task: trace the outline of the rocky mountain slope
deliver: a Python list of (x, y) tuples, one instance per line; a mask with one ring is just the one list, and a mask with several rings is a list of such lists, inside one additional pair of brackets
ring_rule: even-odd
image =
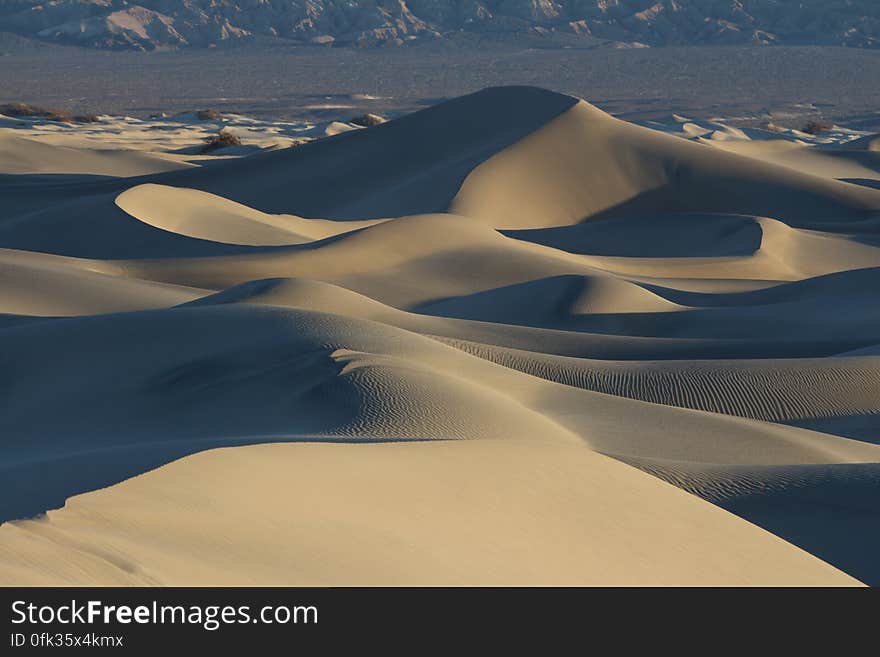
[(276, 38), (310, 44), (371, 46), (450, 38), (493, 38), (507, 40), (530, 38), (549, 45), (612, 45), (617, 47), (704, 44), (813, 44), (864, 47), (880, 47), (880, 4), (875, 0), (139, 0), (0, 0), (0, 30), (34, 38), (100, 48), (146, 50), (217, 46), (247, 39)]

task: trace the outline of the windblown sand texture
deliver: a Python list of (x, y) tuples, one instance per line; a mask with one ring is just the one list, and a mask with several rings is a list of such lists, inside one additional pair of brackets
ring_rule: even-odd
[(538, 88), (490, 88), (369, 129), (352, 130), (290, 148), (271, 145), (212, 158), (188, 155), (177, 145), (107, 131), (111, 147), (100, 149), (100, 124), (86, 136), (0, 129), (0, 470), (0, 582), (7, 584), (161, 584), (424, 585), (458, 584), (839, 585), (880, 582), (880, 154), (867, 134), (820, 140), (798, 133), (743, 132), (679, 118), (649, 127), (625, 123), (580, 100)]

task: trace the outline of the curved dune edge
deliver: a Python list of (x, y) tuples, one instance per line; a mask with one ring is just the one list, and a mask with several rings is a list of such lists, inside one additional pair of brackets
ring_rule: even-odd
[(8, 583), (147, 584), (402, 585), (589, 585), (853, 585), (859, 582), (776, 537), (644, 473), (579, 447), (555, 447), (492, 441), (462, 443), (375, 445), (266, 445), (205, 451), (113, 487), (70, 499), (63, 510), (50, 512), (47, 518), (6, 524), (0, 530), (0, 579)]
[(115, 198), (116, 205), (133, 217), (153, 227), (181, 235), (228, 244), (260, 246), (274, 246), (305, 243), (376, 224), (382, 220), (339, 222), (317, 219), (305, 219), (291, 215), (272, 215), (257, 211), (249, 207), (203, 191), (146, 183), (127, 190)]

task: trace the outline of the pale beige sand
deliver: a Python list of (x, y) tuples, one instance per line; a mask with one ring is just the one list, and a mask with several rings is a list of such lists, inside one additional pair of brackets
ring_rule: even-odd
[(880, 197), (868, 137), (815, 141), (791, 133), (774, 137), (679, 120), (667, 133), (618, 121), (583, 101), (536, 89), (489, 89), (365, 131), (325, 125), (336, 136), (293, 148), (277, 148), (295, 129), (262, 126), (254, 148), (217, 157), (191, 154), (204, 129), (178, 127), (151, 143), (149, 127), (125, 118), (83, 128), (0, 132), (0, 238), (0, 388), (2, 392), (0, 582), (33, 584), (830, 584), (880, 583), (876, 555), (880, 542), (880, 307)]

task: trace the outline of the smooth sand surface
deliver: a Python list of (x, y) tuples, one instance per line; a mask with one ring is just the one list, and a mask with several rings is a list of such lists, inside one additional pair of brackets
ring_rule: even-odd
[(24, 521), (5, 526), (0, 555), (0, 578), (31, 584), (92, 581), (117, 584), (179, 584), (420, 585), (453, 584), (488, 585), (681, 584), (847, 585), (855, 581), (769, 533), (725, 515), (704, 502), (629, 467), (585, 449), (526, 442), (488, 441), (359, 446), (288, 444), (214, 450), (197, 454), (109, 489), (70, 499), (63, 511), (51, 511), (48, 520)]
[(647, 127), (622, 122), (579, 100), (537, 88), (490, 88), (369, 129), (320, 128), (329, 137), (291, 146), (293, 127), (261, 126), (256, 146), (214, 157), (193, 154), (200, 132), (182, 125), (152, 143), (147, 124), (108, 117), (98, 126), (0, 131), (0, 205), (0, 436), (0, 582), (8, 584), (299, 584), (303, 585), (536, 584), (842, 585), (880, 582), (880, 313), (874, 295), (880, 281), (880, 191), (869, 184), (875, 173), (871, 136), (839, 131), (824, 140), (679, 120)]

